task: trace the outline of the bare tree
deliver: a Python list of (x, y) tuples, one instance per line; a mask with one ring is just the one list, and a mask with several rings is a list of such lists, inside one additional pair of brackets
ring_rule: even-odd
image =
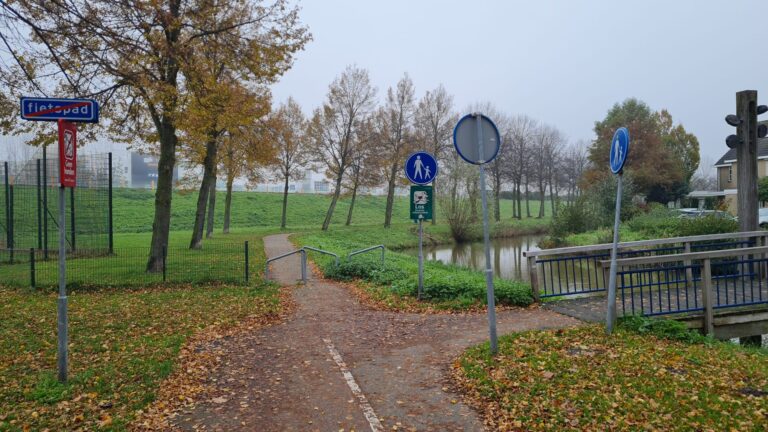
[(387, 182), (387, 194), (384, 227), (389, 228), (391, 224), (395, 190), (396, 185), (402, 174), (402, 168), (406, 154), (410, 149), (410, 139), (413, 133), (413, 125), (415, 109), (415, 93), (413, 83), (406, 73), (398, 82), (395, 89), (390, 87), (387, 92), (387, 98), (384, 106), (377, 110), (374, 121), (375, 134), (382, 154), (387, 162), (385, 166), (384, 176)]
[(359, 129), (371, 112), (375, 105), (376, 89), (371, 86), (368, 70), (349, 65), (342, 74), (331, 83), (324, 106), (314, 111), (308, 130), (309, 137), (308, 144), (309, 157), (312, 161), (325, 168), (326, 174), (334, 180), (335, 187), (331, 203), (321, 229), (327, 231), (342, 189), (342, 181), (353, 160), (355, 137)]
[(540, 197), (540, 205), (538, 218), (544, 217), (545, 211), (545, 203), (547, 187), (549, 187), (553, 202), (553, 214), (554, 212), (554, 200), (556, 199), (553, 187), (555, 168), (563, 140), (559, 131), (555, 128), (549, 125), (540, 125), (535, 132), (532, 166), (536, 169), (531, 173), (535, 179), (538, 186)]
[(588, 153), (589, 143), (584, 140), (579, 140), (569, 146), (565, 151), (563, 156), (560, 170), (563, 175), (563, 180), (567, 190), (566, 194), (568, 202), (571, 203), (580, 195), (580, 182), (583, 174), (586, 170), (589, 164)]
[[(434, 155), (440, 165), (452, 146), (452, 133), (458, 119), (457, 115), (453, 110), (453, 97), (449, 95), (443, 86), (439, 85), (435, 90), (427, 91), (418, 104), (415, 117), (415, 129), (416, 141), (421, 147)], [(442, 194), (438, 194), (438, 185), (434, 179), (432, 183), (436, 197), (442, 197)], [(433, 215), (432, 224), (436, 224), (436, 211)]]
[(360, 129), (356, 136), (352, 153), (352, 161), (350, 165), (350, 174), (347, 178), (344, 185), (347, 190), (351, 193), (350, 205), (345, 226), (351, 225), (354, 210), (357, 198), (361, 188), (379, 186), (383, 180), (381, 174), (381, 166), (384, 165), (384, 159), (374, 146), (370, 145), (373, 141), (375, 134), (373, 128), (372, 121), (367, 121)]
[(714, 161), (708, 156), (702, 156), (699, 164), (691, 179), (691, 190), (710, 191), (714, 191), (718, 190), (717, 170), (714, 165)]
[(507, 168), (509, 172), (508, 175), (513, 184), (517, 206), (517, 212), (515, 216), (519, 219), (522, 217), (521, 185), (525, 184), (526, 209), (527, 217), (531, 217), (530, 210), (528, 184), (532, 177), (531, 173), (534, 164), (532, 160), (534, 147), (533, 143), (537, 125), (536, 121), (524, 115), (519, 115), (514, 117), (510, 120), (509, 135), (510, 154)]
[(301, 168), (306, 162), (306, 156), (305, 149), (307, 122), (298, 104), (293, 98), (289, 98), (286, 103), (282, 104), (276, 111), (272, 119), (270, 136), (276, 151), (276, 157), (270, 165), (277, 172), (284, 184), (281, 220), (281, 229), (286, 228), (286, 220), (289, 185), (290, 180), (298, 176)]

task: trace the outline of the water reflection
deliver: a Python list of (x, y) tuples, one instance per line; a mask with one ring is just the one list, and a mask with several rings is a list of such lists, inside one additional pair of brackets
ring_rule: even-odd
[[(517, 236), (508, 238), (496, 239), (491, 241), (491, 259), (494, 272), (497, 277), (516, 280), (528, 280), (527, 261), (521, 253), (527, 250), (538, 250), (538, 243), (544, 236)], [(444, 245), (424, 248), (425, 259), (481, 270), (485, 269), (485, 256), (483, 242), (475, 242), (450, 245)], [(405, 252), (414, 255), (418, 254), (418, 249), (412, 249)]]

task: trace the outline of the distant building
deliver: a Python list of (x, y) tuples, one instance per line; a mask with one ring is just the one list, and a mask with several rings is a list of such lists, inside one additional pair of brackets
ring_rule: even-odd
[[(737, 199), (737, 174), (738, 166), (736, 158), (736, 149), (729, 149), (715, 164), (717, 171), (718, 191), (728, 205), (728, 209), (731, 213), (736, 214), (738, 206)], [(758, 178), (765, 177), (768, 173), (768, 138), (758, 139), (758, 161), (757, 168)]]

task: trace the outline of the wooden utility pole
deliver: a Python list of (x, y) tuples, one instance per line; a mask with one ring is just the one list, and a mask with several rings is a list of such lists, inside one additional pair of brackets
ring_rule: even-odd
[(757, 183), (758, 179), (757, 160), (758, 154), (757, 131), (757, 90), (745, 90), (736, 93), (736, 115), (742, 120), (737, 127), (737, 135), (740, 139), (740, 145), (737, 145), (737, 186), (738, 216), (740, 232), (753, 231), (758, 230), (758, 192)]

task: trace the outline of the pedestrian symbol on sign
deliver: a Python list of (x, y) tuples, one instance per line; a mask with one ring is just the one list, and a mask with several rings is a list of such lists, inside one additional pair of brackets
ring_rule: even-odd
[(406, 160), (405, 169), (406, 177), (413, 183), (420, 185), (425, 185), (432, 182), (437, 173), (437, 163), (434, 157), (429, 153), (420, 151), (413, 154)]

